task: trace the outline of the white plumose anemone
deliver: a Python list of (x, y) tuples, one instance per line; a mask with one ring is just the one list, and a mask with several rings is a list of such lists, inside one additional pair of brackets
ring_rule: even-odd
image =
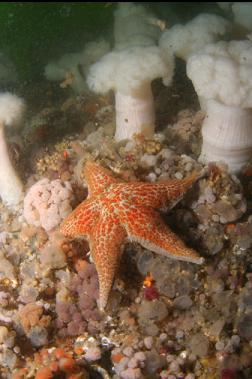
[(114, 49), (117, 50), (122, 50), (130, 47), (137, 46), (151, 46), (156, 45), (160, 36), (161, 32), (161, 25), (160, 27), (161, 20), (159, 20), (142, 5), (140, 4), (135, 4), (131, 2), (119, 2), (117, 8), (114, 13), (114, 40), (115, 44)]
[(113, 51), (106, 55), (98, 62), (91, 66), (87, 80), (90, 89), (95, 92), (103, 94), (112, 89), (115, 93), (116, 121), (116, 128), (115, 139), (118, 141), (126, 139), (130, 139), (136, 134), (142, 134), (147, 137), (152, 137), (154, 133), (155, 123), (155, 115), (153, 97), (151, 87), (151, 82), (155, 79), (161, 77), (165, 77), (167, 82), (172, 80), (173, 72), (173, 59), (168, 60), (164, 60), (160, 49), (156, 46), (148, 47), (135, 47), (121, 51)]
[(226, 42), (222, 41), (216, 44), (211, 44), (189, 58), (187, 64), (187, 75), (192, 81), (198, 96), (204, 100), (206, 111), (206, 115), (202, 128), (203, 144), (200, 159), (203, 162), (218, 161), (223, 161), (227, 163), (231, 172), (238, 172), (243, 165), (252, 157), (252, 42), (248, 41), (236, 41)]
[(166, 53), (170, 54), (172, 53), (176, 56), (186, 61), (190, 55), (197, 52), (207, 44), (215, 42), (228, 31), (230, 22), (217, 15), (211, 14), (200, 14), (185, 25), (177, 24), (170, 28), (164, 31), (160, 38), (159, 43), (160, 48)]
[(58, 61), (51, 62), (46, 65), (45, 70), (45, 75), (48, 80), (53, 81), (62, 81), (71, 75), (70, 81), (70, 85), (75, 93), (82, 93), (87, 91), (86, 77), (89, 67), (109, 51), (110, 47), (109, 43), (104, 40), (98, 40), (86, 44), (84, 50), (78, 53), (71, 53), (63, 55)]
[(24, 104), (23, 100), (16, 96), (9, 93), (2, 93), (0, 96), (0, 164), (1, 168), (0, 183), (0, 196), (2, 200), (5, 204), (10, 206), (18, 204), (22, 198), (23, 191), (23, 187), (22, 183), (17, 174), (12, 164), (11, 160), (9, 156), (8, 148), (5, 135), (5, 127), (12, 126), (19, 123), (21, 119), (23, 112), (24, 108)]

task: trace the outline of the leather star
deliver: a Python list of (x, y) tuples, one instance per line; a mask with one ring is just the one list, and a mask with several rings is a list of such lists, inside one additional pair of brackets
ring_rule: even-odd
[(137, 242), (146, 248), (156, 253), (172, 258), (200, 264), (204, 261), (193, 249), (187, 247), (184, 243), (164, 222), (158, 210), (171, 208), (179, 200), (192, 185), (199, 176), (196, 172), (183, 180), (176, 179), (158, 183), (138, 182), (126, 182), (115, 177), (111, 171), (92, 161), (88, 161), (85, 166), (84, 173), (88, 188), (89, 195), (65, 220), (61, 226), (61, 231), (67, 238), (85, 238), (89, 241), (91, 256), (97, 269), (99, 281), (99, 309), (104, 309), (107, 303), (109, 295), (122, 252), (122, 247), (127, 240)]

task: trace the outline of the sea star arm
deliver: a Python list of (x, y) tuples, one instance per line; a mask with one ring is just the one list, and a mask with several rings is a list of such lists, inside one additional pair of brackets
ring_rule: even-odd
[(99, 212), (98, 208), (93, 199), (88, 199), (83, 202), (71, 213), (66, 218), (60, 227), (60, 232), (66, 237), (73, 238), (84, 237), (88, 237), (92, 231), (96, 223), (99, 216)]
[(199, 264), (203, 263), (203, 258), (200, 258), (196, 251), (187, 247), (181, 239), (174, 233), (171, 230), (162, 219), (158, 212), (150, 208), (144, 207), (134, 207), (134, 209), (126, 211), (122, 218), (121, 222), (124, 224), (129, 240), (140, 243), (144, 247), (159, 254), (167, 256), (174, 259), (182, 260)]
[(99, 307), (102, 311), (107, 304), (108, 298), (113, 282), (114, 278), (121, 256), (123, 243), (127, 237), (125, 229), (119, 224), (119, 220), (113, 216), (107, 215), (100, 218), (89, 241), (90, 245), (91, 256), (94, 261), (97, 270), (99, 281)]
[(166, 181), (158, 183), (147, 183), (143, 182), (129, 183), (129, 189), (128, 191), (131, 195), (131, 201), (136, 205), (150, 207), (158, 209), (165, 209), (167, 210), (173, 207), (176, 203), (180, 201), (183, 196), (193, 184), (202, 174), (198, 172), (194, 172), (189, 176), (181, 180), (174, 179), (166, 182)]
[(118, 183), (119, 179), (115, 178), (110, 170), (107, 169), (99, 165), (92, 161), (87, 161), (84, 169), (84, 173), (88, 187), (89, 198), (91, 196), (93, 196), (98, 195), (108, 188), (111, 184)]

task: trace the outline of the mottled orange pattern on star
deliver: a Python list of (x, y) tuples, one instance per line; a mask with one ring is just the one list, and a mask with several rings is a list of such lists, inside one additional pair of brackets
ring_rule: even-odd
[(65, 220), (61, 226), (61, 231), (67, 238), (85, 238), (89, 241), (91, 255), (98, 273), (99, 283), (99, 308), (104, 309), (106, 305), (120, 259), (123, 245), (127, 240), (136, 242), (156, 253), (172, 258), (200, 264), (204, 261), (195, 250), (188, 248), (180, 238), (166, 225), (158, 211), (160, 209), (169, 209), (177, 203), (200, 175), (196, 173), (180, 181), (175, 179), (160, 183), (132, 182), (125, 182), (115, 177), (111, 171), (92, 161), (88, 161), (85, 166), (84, 173), (87, 182), (89, 194), (87, 199), (80, 204)]

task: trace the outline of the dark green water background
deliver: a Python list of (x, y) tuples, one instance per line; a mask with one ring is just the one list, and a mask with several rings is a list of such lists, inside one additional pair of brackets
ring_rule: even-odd
[[(44, 66), (51, 60), (59, 58), (63, 54), (71, 52), (75, 52), (83, 48), (86, 42), (94, 40), (100, 36), (113, 42), (113, 13), (117, 4), (116, 2), (84, 2), (80, 3), (72, 2), (35, 2), (14, 2), (10, 3), (4, 2), (0, 2), (0, 23), (1, 27), (0, 38), (0, 51), (8, 55), (15, 65), (18, 71), (19, 79), (28, 81), (43, 75)], [(170, 25), (179, 22), (187, 21), (202, 12), (212, 12), (218, 14), (222, 14), (222, 12), (216, 3), (177, 3), (170, 3), (166, 2), (160, 3), (146, 3), (142, 2), (158, 16), (166, 21)]]

